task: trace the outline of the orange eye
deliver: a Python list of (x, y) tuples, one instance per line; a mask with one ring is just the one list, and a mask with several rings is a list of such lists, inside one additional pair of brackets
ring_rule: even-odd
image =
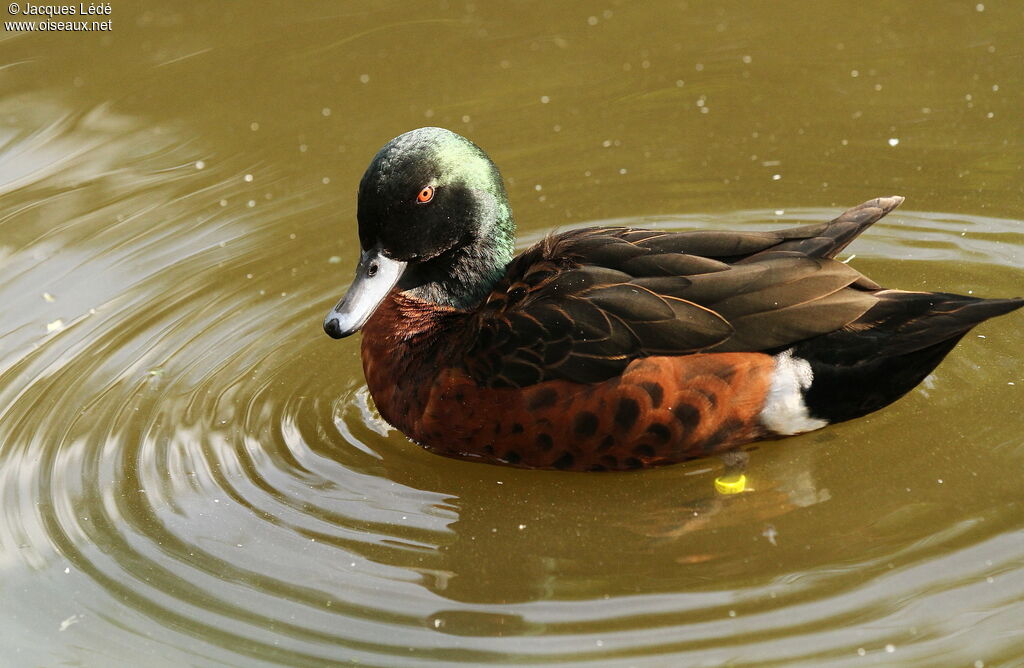
[(419, 192), (417, 196), (417, 202), (422, 203), (426, 203), (430, 202), (433, 198), (434, 194), (434, 187), (429, 185), (422, 188)]

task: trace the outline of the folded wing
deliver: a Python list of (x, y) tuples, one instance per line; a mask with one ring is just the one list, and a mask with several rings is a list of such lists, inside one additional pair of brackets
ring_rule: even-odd
[(635, 358), (659, 355), (680, 355), (702, 352), (769, 351), (845, 327), (876, 305), (876, 284), (833, 257), (861, 231), (897, 206), (903, 198), (880, 198), (855, 207), (829, 223), (771, 232), (731, 232), (710, 230), (674, 232), (621, 228), (588, 228), (551, 236), (519, 256), (472, 321), (478, 335), (465, 356), (465, 368), (478, 382), (492, 386), (524, 386), (555, 379), (594, 383), (617, 375)]

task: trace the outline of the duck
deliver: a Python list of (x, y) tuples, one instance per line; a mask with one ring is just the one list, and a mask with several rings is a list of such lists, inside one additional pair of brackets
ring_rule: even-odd
[(412, 129), (386, 143), (372, 159), (358, 186), (357, 215), (360, 254), (353, 282), (324, 320), (324, 331), (336, 340), (362, 331), (361, 356), (366, 385), (381, 417), (426, 450), (452, 458), (535, 469), (616, 471), (648, 468), (737, 451), (742, 445), (804, 433), (872, 413), (899, 399), (924, 379), (973, 326), (1023, 306), (1022, 298), (999, 299), (884, 288), (836, 257), (856, 237), (903, 202), (903, 196), (880, 197), (851, 208), (830, 221), (774, 231), (667, 230), (614, 226), (583, 227), (554, 233), (515, 256), (515, 224), (502, 176), (488, 155), (469, 139), (441, 127)]

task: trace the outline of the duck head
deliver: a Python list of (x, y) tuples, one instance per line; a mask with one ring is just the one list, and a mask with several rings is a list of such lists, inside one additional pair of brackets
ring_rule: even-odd
[(357, 212), (361, 253), (354, 280), (345, 296), (326, 316), (323, 329), (334, 338), (342, 338), (359, 330), (393, 289), (409, 292), (412, 296), (444, 306), (467, 309), (479, 303), (499, 279), (513, 255), (515, 228), (504, 185), (498, 169), (482, 150), (466, 138), (442, 128), (429, 127), (410, 131), (391, 140), (376, 154), (360, 181)]

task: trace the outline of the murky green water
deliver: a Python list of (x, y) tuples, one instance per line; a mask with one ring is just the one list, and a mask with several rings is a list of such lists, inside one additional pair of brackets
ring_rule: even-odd
[(1013, 2), (549, 3), (115, 2), (110, 33), (0, 33), (0, 656), (2, 666), (182, 666), (540, 664), (614, 665), (1009, 666), (1024, 661), (1024, 421), (1024, 321), (1019, 313), (987, 324), (968, 337), (927, 382), (899, 403), (866, 419), (762, 446), (751, 454), (751, 493), (723, 498), (711, 486), (720, 464), (710, 460), (634, 474), (594, 475), (510, 470), (443, 459), (424, 452), (380, 422), (367, 399), (355, 340), (331, 342), (319, 324), (349, 279), (356, 254), (353, 195), (368, 158), (388, 138), (422, 124), (446, 125), (483, 145), (504, 171), (524, 238), (561, 226), (608, 219), (673, 227), (764, 227), (820, 220), (875, 195), (903, 194), (909, 201), (850, 249), (857, 267), (886, 285), (1000, 296), (1024, 294), (1024, 64), (1020, 50), (1024, 10)]

